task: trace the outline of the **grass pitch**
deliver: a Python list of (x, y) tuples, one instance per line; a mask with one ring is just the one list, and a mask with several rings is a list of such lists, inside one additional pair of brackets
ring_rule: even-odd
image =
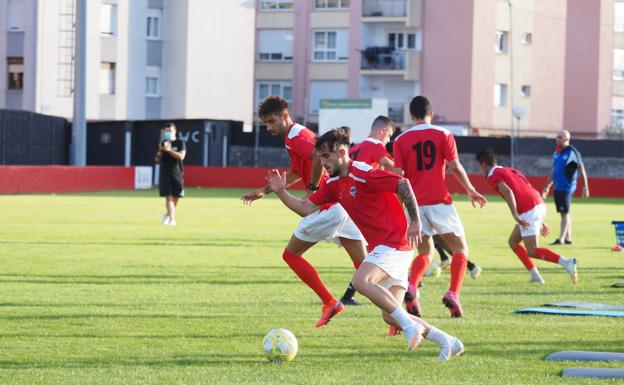
[[(559, 376), (564, 367), (622, 367), (621, 363), (576, 363), (544, 362), (544, 355), (561, 350), (624, 351), (624, 320), (612, 318), (515, 315), (512, 310), (557, 301), (582, 301), (624, 305), (624, 289), (609, 288), (614, 281), (624, 280), (624, 254), (608, 251), (615, 241), (611, 220), (624, 218), (624, 200), (576, 199), (572, 205), (574, 245), (555, 247), (556, 251), (579, 258), (580, 283), (574, 288), (560, 266), (537, 261), (546, 285), (529, 284), (527, 272), (505, 244), (513, 225), (505, 203), (494, 197), (485, 209), (474, 209), (460, 198), (455, 204), (466, 226), (471, 258), (484, 268), (482, 276), (475, 282), (467, 276), (462, 295), (466, 319), (452, 319), (440, 300), (448, 285), (448, 271), (438, 279), (427, 277), (421, 293), (426, 320), (464, 340), (466, 354), (448, 363), (437, 363), (437, 346), (427, 341), (415, 352), (408, 352), (403, 337), (386, 337), (387, 328), (373, 305), (365, 300), (366, 306), (348, 309), (324, 328), (314, 329), (321, 305), (311, 290), (302, 284), (280, 259), (282, 251), (299, 219), (272, 196), (245, 208), (238, 199), (243, 190), (190, 189), (179, 206), (176, 228), (159, 225), (165, 204), (155, 191), (88, 194), (0, 196), (0, 384), (471, 384), (565, 384)], [(342, 295), (353, 269), (344, 251), (328, 243), (320, 244), (306, 254), (336, 296)], [(270, 364), (261, 353), (261, 340), (269, 329), (280, 326), (295, 332), (301, 349), (295, 360), (287, 364)], [(547, 220), (554, 234), (558, 233), (559, 218), (549, 201)], [(609, 383), (604, 379), (577, 383)]]

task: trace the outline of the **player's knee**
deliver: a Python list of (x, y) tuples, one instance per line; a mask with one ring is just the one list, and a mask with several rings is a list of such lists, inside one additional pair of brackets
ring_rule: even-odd
[(536, 252), (535, 247), (528, 246), (526, 247), (527, 253), (531, 258), (535, 258), (536, 254)]
[(282, 257), (285, 262), (290, 265), (294, 260), (301, 257), (291, 252), (286, 249), (287, 250), (284, 250)]
[(509, 247), (513, 250), (519, 245), (519, 242), (513, 239), (509, 239), (508, 242)]
[(370, 285), (370, 278), (368, 275), (364, 274), (360, 274), (357, 271), (352, 280), (353, 287), (359, 292), (363, 294), (365, 294), (367, 290), (367, 289)]

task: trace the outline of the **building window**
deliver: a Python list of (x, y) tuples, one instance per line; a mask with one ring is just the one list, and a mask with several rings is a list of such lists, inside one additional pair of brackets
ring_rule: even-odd
[(323, 99), (341, 99), (347, 97), (347, 81), (310, 81), (309, 112), (313, 114), (318, 114), (320, 106), (320, 101)]
[(109, 62), (102, 62), (100, 69), (100, 94), (106, 94), (111, 95), (115, 94), (115, 63)]
[(256, 88), (256, 96), (258, 104), (269, 96), (275, 95), (280, 96), (286, 100), (290, 104), (292, 101), (292, 81), (258, 81)]
[(161, 27), (162, 11), (158, 9), (149, 9), (147, 15), (147, 27), (146, 36), (148, 39), (159, 40), (161, 39)]
[(100, 32), (102, 36), (115, 36), (117, 33), (117, 6), (113, 4), (101, 4), (100, 9)]
[(23, 90), (23, 82), (24, 64), (23, 57), (7, 57), (8, 83), (8, 90)]
[(261, 29), (258, 33), (258, 60), (263, 61), (278, 61), (293, 60), (293, 29)]
[(339, 30), (321, 31), (317, 30), (313, 32), (313, 39), (312, 43), (313, 51), (313, 61), (344, 61), (348, 60), (348, 30)]
[(495, 48), (496, 53), (507, 53), (508, 45), (508, 32), (506, 31), (497, 31), (496, 45)]
[(532, 88), (528, 85), (524, 85), (522, 86), (521, 87), (521, 92), (522, 96), (526, 97), (530, 97), (531, 89)]
[(413, 32), (398, 32), (388, 33), (388, 46), (397, 50), (414, 50), (418, 51), (422, 50), (422, 38), (421, 31), (417, 31)]
[(261, 11), (284, 11), (292, 10), (294, 6), (294, 0), (260, 0), (259, 9)]
[(613, 49), (613, 61), (614, 59), (613, 68), (613, 80), (619, 81), (624, 80), (624, 49)]
[(530, 45), (532, 42), (532, 33), (524, 33), (522, 39), (522, 43), (526, 45)]
[(497, 107), (505, 107), (507, 103), (507, 85), (505, 84), (495, 84), (494, 87), (494, 105)]
[(314, 6), (316, 10), (333, 9), (348, 9), (350, 4), (350, 0), (315, 0), (315, 6)]
[(624, 3), (622, 2), (615, 2), (614, 7), (615, 5), (614, 22), (614, 31), (617, 32), (624, 32)]
[(8, 0), (8, 10), (7, 31), (25, 31), (25, 0)]
[(161, 97), (160, 88), (160, 67), (148, 66), (146, 69), (146, 97)]

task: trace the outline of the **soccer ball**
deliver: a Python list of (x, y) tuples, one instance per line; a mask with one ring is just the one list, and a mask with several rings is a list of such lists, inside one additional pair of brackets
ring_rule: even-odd
[(268, 360), (272, 362), (291, 361), (296, 356), (298, 349), (298, 343), (296, 338), (292, 332), (282, 328), (276, 328), (269, 331), (263, 340), (263, 350)]

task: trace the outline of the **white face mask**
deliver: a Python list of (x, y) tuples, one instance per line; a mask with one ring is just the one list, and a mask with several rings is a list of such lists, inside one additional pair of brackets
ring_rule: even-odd
[(168, 140), (169, 141), (173, 140), (173, 133), (169, 131), (167, 131), (163, 133), (163, 136), (164, 140)]

